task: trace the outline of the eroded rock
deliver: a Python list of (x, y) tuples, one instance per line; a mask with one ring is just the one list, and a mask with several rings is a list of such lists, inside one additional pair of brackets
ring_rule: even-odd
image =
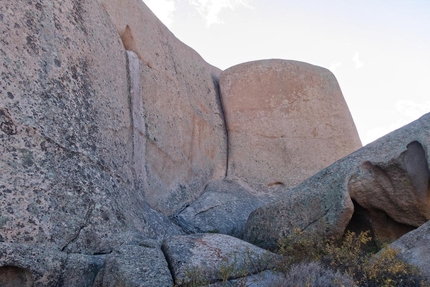
[(264, 204), (269, 202), (269, 198), (258, 196), (248, 189), (236, 182), (228, 181), (213, 181), (208, 184), (205, 189), (203, 194), (177, 215), (180, 223), (184, 221), (194, 228), (194, 232), (211, 233), (218, 233), (230, 235), (239, 238), (243, 237), (244, 230), (246, 221), (250, 213)]
[(334, 75), (326, 69), (301, 62), (282, 60), (262, 60), (237, 65), (222, 72), (220, 76), (220, 90), (226, 117), (229, 144), (228, 171), (228, 179), (240, 178), (256, 189), (275, 187), (279, 189), (292, 188), (320, 170), (361, 147), (361, 143), (350, 113)]
[(430, 260), (429, 262), (430, 254), (430, 221), (429, 221), (418, 228), (406, 234), (399, 239), (398, 239), (389, 246), (399, 251), (398, 255), (400, 259), (417, 267), (421, 272), (424, 277), (430, 282)]
[(208, 64), (193, 50), (178, 40), (155, 16), (142, 1), (130, 1), (100, 0), (120, 35), (126, 49), (134, 52), (141, 62), (140, 69), (140, 91), (146, 128), (145, 155), (147, 177), (144, 186), (145, 195), (152, 207), (170, 216), (185, 203), (192, 201), (199, 197), (208, 181), (224, 178), (226, 171), (227, 142), (223, 114), (219, 98), (217, 81), (220, 70)]
[(133, 110), (130, 104), (131, 100), (128, 61), (121, 39), (99, 2), (95, 0), (83, 1), (68, 0), (39, 2), (19, 1), (0, 4), (1, 23), (0, 60), (0, 151), (2, 157), (0, 164), (0, 239), (7, 242), (35, 244), (69, 252), (93, 254), (102, 253), (123, 242), (122, 234), (135, 231), (160, 240), (166, 235), (180, 234), (180, 230), (166, 218), (152, 210), (145, 200), (136, 170), (135, 143), (133, 129)]
[(258, 273), (268, 269), (272, 268), (278, 259), (278, 256), (241, 240), (227, 235), (217, 234), (194, 234), (196, 235), (177, 236), (166, 239), (163, 243), (162, 247), (170, 267), (172, 271), (175, 284), (180, 286), (189, 283), (198, 283), (202, 285), (213, 283), (217, 281), (234, 279)]
[(4, 243), (0, 243), (0, 285), (5, 286), (93, 286), (96, 277), (104, 264), (104, 256), (93, 256), (78, 254), (69, 254), (55, 250), (27, 245), (22, 244)]
[[(345, 157), (306, 180), (298, 186), (290, 190), (286, 190), (280, 200), (262, 207), (253, 212), (248, 219), (245, 232), (245, 239), (264, 247), (276, 248), (277, 241), (290, 234), (295, 228), (306, 229), (317, 234), (335, 235), (340, 236), (346, 228), (358, 231), (369, 229), (378, 240), (391, 242), (430, 219), (430, 194), (428, 180), (428, 164), (430, 160), (428, 152), (430, 144), (430, 114), (426, 114), (419, 119), (389, 134)], [(356, 212), (350, 221), (354, 209)]]
[(169, 287), (173, 286), (173, 280), (163, 253), (159, 247), (151, 244), (145, 246), (135, 245), (124, 245), (115, 249), (113, 252), (106, 257), (106, 265), (103, 272), (103, 287), (119, 286), (140, 287), (148, 286), (149, 287), (162, 287), (164, 286)]

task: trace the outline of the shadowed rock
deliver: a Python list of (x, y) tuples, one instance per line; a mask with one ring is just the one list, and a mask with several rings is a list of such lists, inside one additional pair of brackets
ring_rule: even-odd
[(406, 262), (418, 267), (424, 277), (430, 282), (430, 260), (429, 262), (430, 254), (430, 221), (429, 221), (418, 228), (406, 234), (391, 244), (390, 247), (399, 250), (399, 258)]

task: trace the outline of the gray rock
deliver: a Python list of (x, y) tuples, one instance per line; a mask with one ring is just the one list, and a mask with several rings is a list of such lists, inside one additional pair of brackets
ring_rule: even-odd
[(207, 185), (203, 194), (198, 199), (191, 203), (188, 207), (178, 214), (180, 218), (180, 222), (185, 221), (194, 228), (195, 232), (210, 233), (220, 233), (230, 235), (239, 238), (243, 237), (244, 230), (246, 221), (250, 213), (268, 201), (268, 199), (255, 195), (250, 191), (236, 182), (228, 181), (213, 181)]
[(102, 286), (105, 287), (119, 286), (138, 287), (162, 287), (164, 286), (169, 287), (173, 286), (173, 280), (163, 253), (159, 247), (152, 247), (147, 244), (141, 244), (145, 246), (133, 245), (124, 245), (116, 249), (106, 257), (106, 265), (103, 272)]
[(135, 138), (134, 123), (139, 124), (137, 106), (133, 105), (127, 56), (121, 39), (103, 8), (97, 0), (82, 1), (66, 0), (39, 3), (28, 1), (1, 2), (0, 7), (2, 18), (0, 29), (0, 88), (0, 152), (2, 156), (0, 163), (0, 240), (8, 242), (35, 244), (69, 252), (91, 254), (104, 252), (122, 243), (122, 233), (135, 231), (160, 240), (166, 235), (180, 234), (180, 230), (165, 217), (152, 210), (146, 201), (142, 190), (143, 174), (137, 169), (143, 165), (137, 146), (141, 141)]
[(219, 234), (193, 234), (195, 235), (178, 236), (167, 238), (163, 243), (162, 248), (172, 272), (175, 284), (180, 285), (189, 284), (206, 285), (217, 281), (234, 279), (258, 273), (271, 268), (279, 258), (274, 254), (231, 236)]
[(399, 250), (399, 258), (406, 262), (418, 267), (424, 277), (430, 282), (430, 260), (429, 262), (430, 254), (430, 221), (429, 221), (418, 228), (402, 236), (402, 237), (391, 244), (390, 247)]
[[(383, 137), (336, 162), (303, 182), (292, 190), (285, 190), (279, 201), (271, 203), (258, 209), (251, 214), (247, 222), (244, 238), (248, 241), (267, 248), (276, 248), (279, 240), (292, 232), (295, 227), (324, 236), (332, 235), (341, 236), (346, 228), (357, 229), (370, 229), (379, 240), (392, 241), (430, 219), (430, 208), (428, 179), (430, 175), (428, 167), (430, 158), (426, 150), (430, 149), (430, 114), (426, 114), (419, 119)], [(353, 210), (357, 211), (353, 217)], [(354, 207), (350, 195), (354, 201)]]
[(97, 275), (104, 265), (104, 256), (93, 256), (78, 254), (69, 254), (55, 250), (20, 244), (4, 243), (0, 243), (0, 286), (88, 286), (92, 286)]

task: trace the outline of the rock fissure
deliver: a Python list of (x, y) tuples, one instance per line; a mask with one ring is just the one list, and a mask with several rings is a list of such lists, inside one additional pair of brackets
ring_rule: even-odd
[(330, 207), (319, 217), (315, 219), (309, 223), (303, 228), (302, 227), (302, 231), (304, 231), (312, 225), (314, 224), (325, 217), (328, 213), (331, 210), (332, 206)]
[(84, 218), (84, 222), (80, 225), (77, 231), (73, 237), (61, 248), (62, 253), (63, 252), (67, 251), (66, 249), (73, 243), (77, 241), (80, 235), (82, 230), (88, 226), (90, 219), (95, 207), (95, 203), (91, 202), (89, 207)]

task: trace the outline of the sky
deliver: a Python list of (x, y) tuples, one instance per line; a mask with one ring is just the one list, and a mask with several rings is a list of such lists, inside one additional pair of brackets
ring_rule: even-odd
[(170, 30), (183, 42), (194, 49), (209, 63), (223, 70), (240, 63), (256, 60), (276, 58), (301, 61), (327, 68), (333, 72), (339, 83), (353, 118), (363, 145), (368, 143), (416, 119), (430, 111), (430, 0), (422, 0), (264, 0), (143, 0), (147, 5)]

